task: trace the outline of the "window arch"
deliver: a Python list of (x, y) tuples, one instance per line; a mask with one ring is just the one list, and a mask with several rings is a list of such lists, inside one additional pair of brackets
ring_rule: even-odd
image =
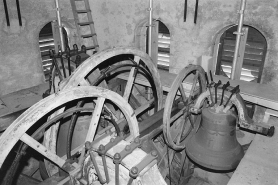
[(157, 62), (158, 68), (165, 69), (169, 71), (170, 59), (170, 32), (166, 25), (163, 22), (159, 21), (158, 22), (158, 43), (157, 41), (158, 47), (158, 55)]
[[(152, 47), (152, 52), (151, 56), (154, 62), (157, 63), (157, 67), (160, 69), (168, 70), (169, 72), (170, 58), (170, 32), (168, 28), (162, 21), (158, 20), (153, 20)], [(137, 27), (136, 31), (135, 42), (136, 46), (142, 50), (146, 52), (148, 51), (148, 20), (143, 20)]]
[[(243, 31), (245, 34), (241, 38), (239, 56), (243, 56), (238, 58), (239, 62), (240, 67), (239, 65), (236, 69), (236, 73), (240, 75), (238, 75), (238, 79), (246, 81), (250, 81), (260, 83), (264, 65), (267, 48), (267, 42), (265, 38), (262, 33), (255, 28), (244, 24)], [(215, 75), (222, 75), (230, 77), (236, 40), (236, 34), (232, 34), (238, 30), (236, 25), (228, 28), (222, 32), (218, 36), (219, 40), (216, 44), (218, 47), (216, 60)]]
[[(51, 49), (57, 51), (58, 51), (58, 46), (60, 45), (60, 41), (58, 33), (58, 27), (56, 21), (50, 21), (40, 30), (39, 35), (39, 45), (42, 61), (42, 65), (45, 77), (45, 80), (48, 81), (49, 79), (50, 72), (50, 68), (52, 64), (52, 60), (50, 57), (49, 50)], [(66, 47), (68, 44), (68, 36), (67, 32), (64, 27), (63, 29), (63, 33), (65, 44)]]
[[(241, 38), (239, 50), (238, 65), (235, 72), (237, 80), (241, 80), (246, 81), (260, 83), (266, 56), (267, 48), (267, 43), (266, 39), (260, 31), (253, 27), (248, 25), (243, 25), (243, 31), (244, 35)], [(223, 29), (216, 35), (214, 51), (213, 56), (214, 54), (215, 74), (230, 77), (231, 73), (236, 41), (236, 35), (232, 33), (237, 32), (237, 25), (233, 25), (227, 27)], [(249, 102), (246, 103), (248, 114), (252, 119), (255, 109), (255, 105)]]

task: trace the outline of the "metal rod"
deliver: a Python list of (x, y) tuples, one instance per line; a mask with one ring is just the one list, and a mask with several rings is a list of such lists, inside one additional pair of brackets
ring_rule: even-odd
[(8, 11), (7, 4), (6, 0), (3, 0), (4, 7), (5, 13), (6, 18), (7, 26), (10, 26), (9, 16)]
[(149, 0), (149, 20), (148, 35), (148, 53), (151, 57), (152, 45), (152, 24), (153, 10), (152, 11), (153, 5), (153, 0)]
[(71, 67), (70, 62), (71, 64), (70, 55), (70, 50), (69, 46), (66, 46), (65, 52), (67, 57), (68, 63), (68, 67), (69, 77), (71, 74)]
[(217, 104), (217, 89), (220, 84), (221, 86), (221, 81), (220, 80), (215, 84), (214, 88), (215, 86), (215, 104)]
[(243, 33), (242, 32), (242, 28), (244, 17), (244, 12), (246, 4), (246, 0), (241, 0), (241, 7), (239, 11), (240, 16), (238, 24), (237, 32), (233, 33), (237, 35), (236, 38), (236, 43), (234, 55), (233, 60), (233, 62), (231, 74), (231, 79), (233, 80), (235, 77), (235, 73), (237, 62), (239, 48), (240, 42), (241, 37)]
[(61, 47), (62, 52), (65, 51), (64, 41), (63, 36), (63, 31), (61, 21), (60, 13), (59, 4), (59, 0), (55, 0), (56, 6), (57, 19), (58, 21), (59, 33), (60, 37)]
[(93, 164), (96, 171), (98, 177), (101, 184), (104, 184), (106, 181), (103, 179), (99, 169), (98, 165), (94, 156), (92, 152), (89, 152), (90, 158)]
[(196, 0), (195, 8), (194, 19), (194, 23), (195, 25), (197, 21), (198, 9), (198, 0)]
[(22, 21), (20, 9), (19, 0), (16, 0), (17, 12), (18, 13), (19, 25), (22, 26)]
[(184, 7), (184, 22), (186, 22), (187, 12), (187, 0), (185, 0)]
[(222, 93), (220, 105), (221, 106), (223, 102), (224, 95), (226, 88), (230, 86), (229, 80), (225, 85), (222, 86)]
[(104, 171), (105, 172), (106, 182), (108, 184), (110, 180), (109, 179), (108, 166), (107, 168), (106, 156), (104, 155), (102, 155), (102, 159)]

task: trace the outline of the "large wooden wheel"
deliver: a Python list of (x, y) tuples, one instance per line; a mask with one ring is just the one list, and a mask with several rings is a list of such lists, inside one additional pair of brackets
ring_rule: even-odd
[[(86, 181), (87, 177), (80, 177), (80, 172), (86, 167), (82, 165), (88, 160), (88, 152), (85, 148), (85, 142), (92, 143), (92, 148), (98, 148), (100, 144), (106, 144), (109, 138), (116, 136), (115, 133), (117, 133), (117, 137), (121, 136), (116, 124), (109, 130), (116, 130), (112, 132), (103, 131), (99, 124), (101, 119), (104, 115), (104, 105), (108, 102), (117, 106), (124, 116), (129, 126), (130, 131), (130, 135), (126, 140), (122, 140), (112, 151), (107, 153), (107, 156), (113, 156), (113, 152), (121, 151), (122, 148), (132, 140), (139, 135), (139, 130), (135, 115), (133, 110), (123, 98), (117, 94), (109, 90), (97, 87), (77, 87), (69, 90), (62, 91), (57, 94), (53, 94), (37, 103), (31, 107), (15, 120), (10, 126), (2, 135), (0, 139), (0, 161), (1, 175), (4, 174), (5, 167), (9, 166), (10, 160), (9, 156), (14, 146), (19, 142), (24, 143), (19, 151), (18, 155), (22, 155), (27, 146), (31, 148), (36, 152), (39, 153), (48, 160), (59, 169), (63, 169), (64, 173), (58, 177), (55, 175), (46, 180), (41, 184), (65, 184), (68, 180), (73, 179), (76, 181)], [(83, 113), (91, 112), (91, 118), (89, 121), (88, 127), (84, 143), (78, 147), (74, 149), (74, 152), (80, 151), (79, 163), (73, 162), (67, 162), (65, 156), (63, 157), (57, 155), (38, 141), (42, 138), (46, 129), (52, 125), (80, 110)], [(129, 178), (128, 171), (129, 173), (130, 168), (147, 155), (147, 154), (139, 149), (136, 149), (130, 156), (129, 160), (124, 160), (121, 164), (122, 173), (120, 179), (121, 184), (126, 184)], [(91, 107), (88, 106), (77, 109), (68, 109), (65, 111), (58, 113), (60, 109), (65, 109), (69, 104), (73, 107), (81, 99), (88, 99), (95, 103), (90, 103)], [(142, 174), (139, 179), (143, 179), (144, 184), (157, 184), (162, 183), (160, 181), (154, 182), (147, 174)], [(150, 171), (150, 175), (157, 178), (156, 180), (161, 178), (159, 173), (155, 164), (148, 168)], [(108, 159), (107, 165), (102, 163), (103, 168), (109, 164), (109, 174), (114, 170), (110, 159)], [(50, 119), (50, 120), (45, 119), (55, 112), (57, 114)], [(115, 181), (111, 180), (109, 184), (114, 184)], [(5, 182), (6, 184), (9, 179), (13, 179), (10, 176)], [(18, 160), (21, 158), (17, 156), (14, 160)], [(11, 167), (17, 166), (13, 162)], [(86, 165), (91, 165), (87, 161)], [(95, 178), (96, 183), (99, 178)], [(21, 161), (13, 161), (17, 163)], [(41, 122), (44, 120), (47, 122)], [(99, 159), (95, 159), (99, 162)]]
[[(142, 120), (142, 118), (152, 106), (156, 112), (162, 108), (162, 87), (160, 82), (160, 78), (155, 65), (152, 62), (151, 58), (144, 52), (134, 48), (113, 48), (98, 53), (85, 60), (74, 72), (70, 77), (60, 83), (59, 90), (63, 90), (78, 86), (86, 86), (91, 85), (114, 89), (118, 82), (114, 80), (117, 76), (120, 79), (126, 78), (127, 80), (122, 89), (124, 89), (119, 94), (123, 96), (130, 104), (136, 100), (136, 102), (145, 102), (142, 104), (137, 104), (131, 107), (135, 110), (135, 115)], [(52, 126), (45, 135), (44, 141), (44, 145), (53, 152), (58, 148), (57, 143), (57, 134), (60, 127), (58, 122), (57, 124)], [(61, 134), (68, 138), (66, 142), (61, 145), (67, 145), (67, 157), (70, 158), (71, 145), (73, 138), (79, 140), (79, 136), (75, 138), (73, 134), (75, 125), (78, 120), (76, 120), (78, 113), (73, 116), (69, 125), (68, 129), (61, 130)], [(136, 88), (135, 82), (137, 81), (151, 87), (150, 93), (154, 96), (148, 99), (144, 99), (144, 101), (134, 99), (133, 92)], [(114, 108), (108, 105), (106, 108), (111, 112), (116, 121), (121, 119), (121, 114), (116, 115)], [(48, 174), (52, 174), (52, 168), (47, 165), (46, 166)], [(80, 101), (76, 106), (80, 107), (84, 106), (84, 102)], [(126, 124), (120, 126), (126, 128)], [(75, 141), (76, 142), (82, 143), (83, 141)], [(140, 94), (140, 90), (137, 90), (138, 94)], [(61, 108), (60, 112), (63, 112)]]
[(70, 77), (66, 81), (61, 84), (60, 89), (66, 89), (80, 85), (95, 85), (99, 86), (102, 82), (106, 82), (100, 86), (107, 88), (105, 83), (109, 83), (110, 79), (117, 77), (122, 78), (126, 78), (127, 82), (124, 90), (123, 97), (128, 101), (132, 93), (132, 89), (137, 80), (144, 84), (151, 86), (152, 93), (153, 95), (153, 99), (147, 102), (146, 105), (142, 105), (138, 110), (138, 113), (142, 111), (143, 107), (147, 107), (151, 104), (154, 103), (157, 110), (160, 110), (162, 107), (162, 99), (163, 95), (161, 82), (160, 81), (160, 77), (156, 67), (149, 56), (144, 52), (140, 50), (133, 48), (123, 48), (119, 47), (102, 51), (92, 56), (82, 63)]
[[(194, 126), (196, 117), (192, 116), (190, 110), (190, 106), (193, 106), (197, 98), (202, 92), (206, 91), (206, 87), (205, 74), (203, 68), (197, 65), (189, 65), (181, 70), (175, 79), (171, 86), (171, 90), (167, 96), (163, 116), (163, 132), (165, 140), (169, 147), (175, 150), (181, 150), (185, 148), (185, 143), (183, 142), (189, 134)], [(180, 106), (181, 110), (175, 114), (171, 116), (171, 111), (174, 106)]]

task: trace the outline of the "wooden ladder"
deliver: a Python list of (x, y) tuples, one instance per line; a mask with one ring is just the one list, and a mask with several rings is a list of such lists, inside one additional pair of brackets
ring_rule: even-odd
[(89, 2), (88, 0), (70, 0), (72, 8), (74, 18), (77, 31), (77, 44), (80, 49), (81, 45), (85, 45), (89, 53), (87, 52), (89, 54), (93, 54), (99, 51), (99, 47), (97, 39), (97, 37), (94, 26), (94, 22), (92, 16), (90, 7)]

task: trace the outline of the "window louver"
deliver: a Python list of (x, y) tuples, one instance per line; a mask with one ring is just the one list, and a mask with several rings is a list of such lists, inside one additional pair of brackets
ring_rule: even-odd
[[(260, 81), (260, 77), (262, 72), (262, 68), (264, 63), (265, 51), (266, 48), (265, 43), (259, 40), (257, 35), (249, 31), (247, 41), (245, 45), (245, 49), (243, 61), (243, 64), (241, 72), (240, 80), (258, 82)], [(218, 54), (220, 54), (219, 58), (221, 62), (221, 66), (223, 71), (229, 77), (230, 77), (232, 69), (232, 65), (235, 47), (236, 42), (235, 37), (235, 36), (230, 33), (226, 33), (226, 35), (223, 39), (221, 43), (222, 45), (222, 51)]]
[(165, 34), (159, 33), (158, 36), (158, 66), (162, 68), (167, 69), (169, 70), (170, 56), (170, 34)]
[(50, 57), (49, 50), (52, 49), (54, 50), (55, 49), (54, 38), (53, 40), (53, 35), (50, 35), (46, 36), (40, 36), (39, 40), (39, 44), (42, 60), (42, 64), (44, 73), (46, 80), (47, 81), (48, 81), (50, 70), (50, 68), (52, 64), (52, 59)]

